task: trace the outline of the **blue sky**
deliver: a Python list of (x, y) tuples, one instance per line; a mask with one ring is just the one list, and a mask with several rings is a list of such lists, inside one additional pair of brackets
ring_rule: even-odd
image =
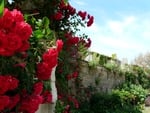
[(127, 57), (128, 61), (131, 61), (137, 56), (141, 53), (145, 53), (149, 51), (150, 51), (150, 10), (149, 3), (150, 5), (150, 0), (92, 0), (70, 0), (71, 5), (77, 9), (77, 10), (81, 10), (86, 11), (95, 17), (94, 24), (89, 28), (83, 29), (82, 31), (89, 35), (89, 36), (92, 40), (92, 45), (90, 49), (92, 51), (93, 51), (110, 56), (114, 53), (116, 53), (118, 58), (121, 60)]

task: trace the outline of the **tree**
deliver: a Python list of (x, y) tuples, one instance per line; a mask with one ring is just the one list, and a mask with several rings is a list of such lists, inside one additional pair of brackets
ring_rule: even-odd
[(139, 54), (139, 56), (138, 56), (134, 59), (133, 64), (146, 68), (150, 68), (150, 52), (148, 52), (144, 54)]

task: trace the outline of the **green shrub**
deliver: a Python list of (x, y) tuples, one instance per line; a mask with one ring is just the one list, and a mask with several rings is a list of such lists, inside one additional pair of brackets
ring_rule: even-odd
[(90, 102), (90, 110), (94, 112), (92, 113), (142, 113), (140, 108), (139, 107), (125, 101), (122, 101), (122, 97), (119, 96), (122, 96), (117, 93), (108, 94), (104, 94), (98, 93), (99, 94), (95, 94), (91, 97)]
[(113, 90), (113, 94), (114, 94), (118, 95), (123, 103), (129, 103), (134, 105), (138, 105), (143, 104), (145, 99), (148, 92), (146, 89), (144, 89), (141, 85), (129, 84), (131, 85), (127, 84), (124, 84), (121, 89), (119, 89)]

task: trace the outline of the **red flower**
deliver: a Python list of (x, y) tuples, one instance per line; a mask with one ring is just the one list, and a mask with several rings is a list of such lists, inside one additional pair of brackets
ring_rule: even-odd
[(63, 17), (63, 15), (59, 10), (56, 14), (55, 12), (54, 19), (57, 20), (61, 20)]
[(29, 49), (30, 45), (29, 41), (25, 40), (23, 42), (22, 40), (22, 45), (18, 50), (18, 52), (23, 52)]
[(56, 66), (57, 65), (57, 61), (58, 53), (57, 49), (53, 48), (51, 48), (46, 52), (44, 53), (42, 57), (43, 61), (48, 63), (49, 67), (52, 68)]
[(71, 113), (69, 112), (70, 110), (70, 105), (66, 105), (65, 107), (65, 111), (62, 113)]
[(78, 76), (78, 72), (74, 72), (72, 75), (73, 78), (77, 78)]
[(90, 16), (89, 18), (89, 22), (88, 20), (87, 25), (88, 27), (92, 25), (94, 21), (94, 17), (92, 16)]
[(8, 96), (1, 96), (0, 94), (0, 111), (4, 110), (4, 108), (6, 108), (10, 101)]
[(22, 45), (22, 40), (21, 40), (19, 36), (18, 38), (18, 35), (14, 33), (9, 33), (8, 35), (7, 33), (6, 39), (7, 37), (7, 42), (6, 51), (10, 51), (8, 52), (12, 53), (10, 52), (15, 53)]
[(42, 93), (43, 89), (43, 83), (42, 82), (38, 82), (34, 84), (33, 89), (33, 95), (40, 95)]
[(74, 15), (76, 13), (76, 9), (74, 8), (69, 4), (68, 3), (67, 9), (69, 10), (69, 14), (72, 15)]
[(86, 40), (88, 41), (85, 46), (85, 47), (89, 48), (91, 45), (91, 39), (89, 38)]
[(7, 45), (8, 41), (5, 34), (1, 31), (0, 32), (0, 55), (6, 56), (10, 56), (8, 55), (10, 54), (8, 50), (7, 52), (5, 48), (7, 47)]
[(15, 78), (12, 76), (3, 76), (6, 78), (5, 83), (7, 81), (9, 84), (9, 90), (13, 90), (18, 87), (19, 81)]
[(5, 8), (3, 16), (0, 19), (0, 55), (5, 56), (11, 56), (15, 54), (17, 52), (23, 52), (27, 50), (30, 47), (29, 44), (28, 40), (32, 32), (32, 29), (30, 25), (25, 22), (24, 21), (23, 16), (19, 10), (18, 12), (15, 8), (13, 11), (8, 11), (10, 10), (6, 9)]
[(15, 9), (14, 8), (12, 12), (11, 12), (15, 21), (18, 22), (24, 21), (24, 18), (21, 12)]
[(62, 40), (58, 40), (56, 42), (57, 50), (59, 53), (62, 49), (63, 45), (63, 41)]
[(41, 80), (48, 80), (50, 77), (51, 76), (52, 68), (50, 68), (48, 64), (44, 62), (40, 63), (37, 65), (37, 78)]
[(79, 103), (77, 99), (71, 96), (69, 96), (68, 99), (68, 101), (73, 103), (75, 107), (75, 108), (79, 108)]
[(29, 39), (32, 32), (32, 30), (31, 26), (23, 21), (21, 22), (17, 22), (15, 28), (14, 27), (14, 32), (19, 35), (20, 39), (25, 40)]
[(78, 43), (79, 41), (79, 37), (69, 37), (67, 41), (67, 45), (74, 45)]
[(12, 13), (6, 8), (4, 9), (4, 13), (2, 17), (1, 19), (0, 17), (1, 21), (0, 20), (1, 24), (0, 22), (1, 28), (5, 28), (3, 29), (6, 33), (7, 32), (13, 28), (14, 20)]
[(14, 96), (10, 97), (10, 101), (7, 107), (10, 109), (13, 109), (17, 104), (20, 100), (20, 96), (21, 95), (17, 94)]
[(5, 80), (3, 76), (0, 76), (0, 94), (4, 94), (7, 90), (8, 92), (9, 87), (9, 83), (7, 82), (5, 82)]
[(19, 64), (15, 64), (14, 67), (18, 67), (25, 68), (26, 64), (27, 63), (17, 63)]
[(85, 20), (87, 13), (88, 12), (85, 12), (79, 11), (78, 14), (82, 19), (83, 20)]
[(41, 96), (33, 95), (29, 95), (25, 98), (23, 98), (18, 109), (19, 109), (20, 112), (27, 113), (34, 113), (38, 110), (39, 106), (42, 102), (43, 98)]
[(4, 75), (6, 76), (1, 75), (0, 78), (0, 94), (3, 94), (9, 90), (12, 90), (18, 87), (18, 85), (19, 81), (15, 78), (9, 75)]
[(51, 92), (47, 90), (48, 91), (45, 91), (42, 93), (43, 101), (42, 103), (51, 103), (52, 101), (52, 96)]
[(29, 49), (30, 45), (29, 41), (25, 40), (23, 42), (22, 40), (22, 45), (18, 50), (18, 52), (23, 52)]

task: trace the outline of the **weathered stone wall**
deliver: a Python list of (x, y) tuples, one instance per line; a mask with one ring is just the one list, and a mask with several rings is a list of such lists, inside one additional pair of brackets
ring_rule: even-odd
[(79, 75), (81, 79), (81, 82), (80, 82), (83, 87), (85, 87), (85, 88), (90, 86), (95, 87), (98, 92), (109, 92), (114, 88), (124, 81), (124, 76), (118, 75), (120, 74), (112, 71), (110, 71), (108, 70), (103, 67), (98, 66), (95, 68), (91, 68), (89, 67), (87, 62), (81, 62), (80, 73)]
[[(120, 84), (125, 80), (125, 76), (122, 76), (121, 74), (114, 71), (107, 70), (106, 68), (98, 66), (93, 68), (91, 67), (89, 67), (88, 62), (84, 61), (82, 61), (80, 65), (80, 71), (79, 76), (80, 80), (78, 85), (79, 87), (79, 91), (81, 94), (82, 90), (86, 89), (90, 87), (95, 88), (93, 89), (97, 92), (107, 92), (107, 93), (111, 92), (111, 90)], [(73, 83), (73, 79), (70, 84), (72, 88), (73, 90), (74, 88), (74, 93), (78, 90), (76, 89), (75, 88), (75, 87)]]

